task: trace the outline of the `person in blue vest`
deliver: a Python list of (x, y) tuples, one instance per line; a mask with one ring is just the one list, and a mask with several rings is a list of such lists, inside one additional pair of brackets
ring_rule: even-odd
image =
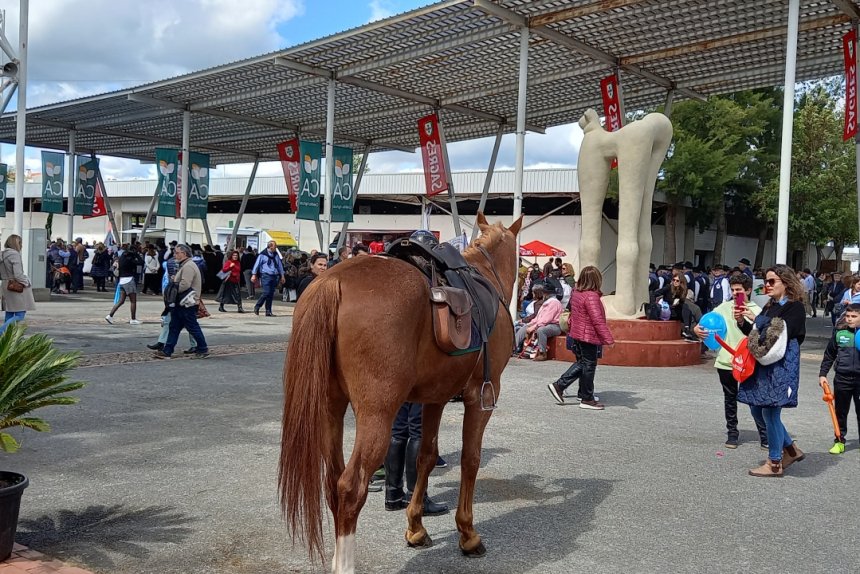
[(266, 249), (259, 254), (252, 270), (251, 283), (255, 282), (259, 276), (263, 292), (254, 307), (254, 315), (259, 315), (259, 309), (265, 305), (265, 315), (273, 318), (272, 305), (276, 289), (285, 282), (286, 276), (282, 261), (275, 241), (269, 241)]
[(710, 282), (704, 269), (700, 266), (694, 269), (695, 302), (700, 308), (703, 313), (707, 313), (710, 309)]
[(738, 266), (741, 272), (745, 274), (752, 280), (754, 279), (754, 275), (751, 266), (751, 262), (746, 258), (741, 258), (738, 262)]
[(715, 264), (712, 268), (713, 279), (711, 283), (710, 294), (710, 308), (714, 309), (724, 302), (730, 300), (732, 297), (728, 279), (725, 275), (725, 267), (719, 264)]

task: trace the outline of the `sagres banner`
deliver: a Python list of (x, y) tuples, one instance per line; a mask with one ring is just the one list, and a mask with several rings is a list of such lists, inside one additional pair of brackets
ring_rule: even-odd
[(106, 207), (104, 182), (98, 169), (97, 168), (95, 176), (96, 177), (95, 192), (95, 197), (92, 211), (90, 215), (84, 216), (85, 219), (100, 217), (108, 215)]
[(42, 151), (42, 204), (40, 209), (42, 212), (57, 213), (63, 213), (63, 169), (64, 153)]
[(353, 222), (353, 207), (354, 203), (352, 166), (353, 158), (353, 149), (334, 146), (333, 150), (334, 170), (334, 178), (329, 187), (332, 204), (331, 211), (331, 221), (336, 222)]
[(188, 193), (187, 218), (205, 220), (207, 216), (209, 188), (209, 173), (210, 155), (194, 152), (190, 152), (190, 175)]
[(162, 148), (156, 148), (156, 160), (158, 180), (157, 187), (159, 191), (157, 215), (176, 218), (179, 217), (179, 206), (178, 195), (177, 174), (179, 170), (178, 150)]
[(77, 215), (91, 216), (93, 213), (98, 177), (98, 160), (88, 157), (79, 157), (76, 159), (77, 167), (77, 175), (75, 183), (75, 187), (73, 213)]
[(435, 113), (418, 119), (418, 126), (425, 180), (426, 194), (432, 196), (449, 190), (443, 151), (438, 126), (438, 119)]
[(300, 146), (300, 155), (302, 159), (300, 175), (300, 186), (296, 216), (297, 219), (314, 220), (319, 220), (320, 198), (320, 170), (322, 147), (320, 143), (301, 141)]
[(300, 175), (301, 165), (299, 150), (299, 139), (292, 139), (281, 143), (277, 144), (277, 148), (287, 188), (290, 205), (290, 209), (292, 213), (297, 213), (297, 201), (300, 185)]
[(845, 114), (843, 135), (843, 139), (846, 141), (856, 135), (858, 130), (858, 120), (857, 116), (858, 110), (857, 61), (856, 48), (857, 50), (857, 39), (855, 30), (852, 28), (848, 33), (843, 36), (843, 53), (846, 85), (845, 98)]
[(0, 164), (0, 217), (5, 217), (6, 213), (6, 193), (8, 177), (8, 168), (7, 164)]

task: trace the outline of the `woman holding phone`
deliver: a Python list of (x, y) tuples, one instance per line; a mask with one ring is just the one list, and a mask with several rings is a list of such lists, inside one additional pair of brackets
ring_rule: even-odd
[[(765, 288), (770, 300), (757, 318), (751, 308), (735, 308), (734, 317), (737, 325), (744, 334), (754, 333), (749, 339), (749, 348), (758, 361), (754, 375), (741, 385), (738, 392), (738, 400), (749, 405), (756, 420), (764, 420), (767, 428), (768, 448), (768, 460), (761, 466), (750, 470), (749, 475), (757, 477), (782, 477), (785, 469), (792, 464), (803, 459), (805, 455), (795, 444), (782, 422), (781, 415), (783, 409), (797, 407), (800, 370), (800, 345), (804, 342), (806, 314), (804, 303), (804, 288), (792, 269), (784, 265), (776, 265), (766, 271)], [(768, 360), (756, 353), (755, 345), (767, 346), (772, 344), (767, 353)], [(779, 358), (779, 341), (784, 335), (777, 335), (783, 326), (785, 341), (784, 353)]]

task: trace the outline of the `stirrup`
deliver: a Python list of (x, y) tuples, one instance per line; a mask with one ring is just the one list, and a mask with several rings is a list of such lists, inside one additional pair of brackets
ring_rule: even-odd
[[(482, 384), (480, 396), (481, 408), (482, 411), (492, 411), (496, 409), (496, 401), (495, 392), (491, 382), (489, 380), (485, 380)], [(489, 399), (492, 399), (488, 404), (485, 400), (486, 390), (489, 386)]]

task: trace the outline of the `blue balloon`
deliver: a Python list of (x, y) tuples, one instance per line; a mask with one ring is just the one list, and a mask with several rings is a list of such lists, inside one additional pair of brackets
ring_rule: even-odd
[(708, 333), (704, 341), (705, 345), (712, 350), (717, 350), (721, 348), (720, 344), (716, 340), (715, 335), (719, 335), (724, 340), (727, 333), (727, 325), (725, 319), (720, 315), (715, 312), (710, 312), (702, 316), (698, 326), (703, 329)]

